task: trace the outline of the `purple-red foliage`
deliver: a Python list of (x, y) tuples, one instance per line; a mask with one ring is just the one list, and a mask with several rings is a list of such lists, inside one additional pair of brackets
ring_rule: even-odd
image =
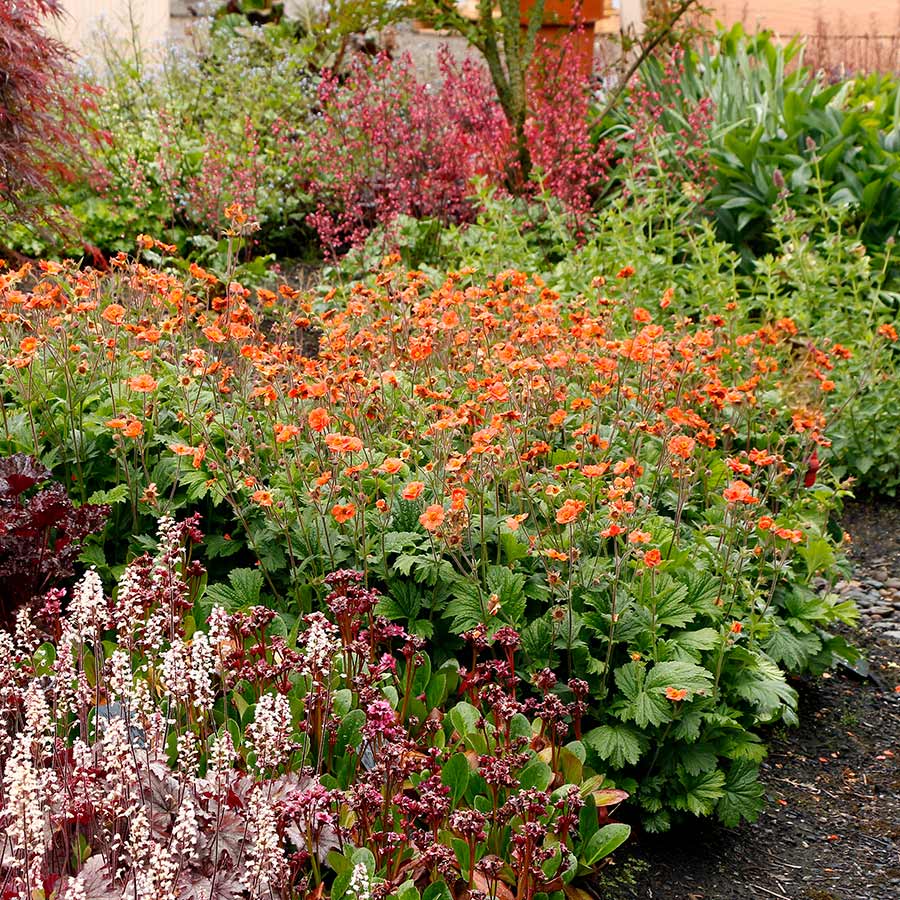
[(484, 72), (468, 60), (457, 67), (445, 52), (439, 61), (444, 80), (440, 88), (432, 91), (416, 80), (411, 59), (407, 55), (395, 61), (384, 55), (355, 59), (345, 77), (326, 72), (319, 90), (322, 123), (310, 141), (310, 168), (314, 175), (311, 187), (318, 208), (309, 220), (330, 252), (361, 242), (377, 224), (387, 224), (402, 214), (459, 222), (470, 218), (474, 210), (470, 199), (472, 179), (482, 174), (493, 181), (504, 168), (509, 141), (508, 127)]
[(529, 72), (528, 87), (529, 118), (526, 123), (526, 134), (533, 165), (540, 170), (544, 189), (561, 201), (576, 223), (582, 222), (590, 213), (593, 201), (606, 178), (612, 158), (613, 146), (609, 141), (592, 142), (589, 118), (591, 96), (589, 80), (578, 81), (574, 33), (560, 45), (539, 44)]
[(0, 5), (0, 220), (14, 212), (17, 221), (35, 224), (45, 221), (49, 203), (60, 180), (71, 181), (86, 164), (79, 134), (88, 133), (84, 114), (94, 106), (91, 88), (76, 83), (70, 71), (68, 50), (47, 32), (47, 21), (62, 14), (58, 0), (4, 0)]
[[(442, 81), (435, 90), (417, 81), (409, 56), (394, 61), (385, 56), (355, 59), (347, 75), (326, 74), (320, 89), (321, 122), (311, 140), (309, 164), (313, 176), (309, 187), (318, 205), (309, 221), (331, 253), (362, 242), (376, 225), (389, 225), (399, 214), (465, 223), (477, 212), (472, 183), (477, 176), (502, 193), (511, 187), (523, 194), (535, 193), (538, 184), (522, 184), (517, 176), (513, 133), (484, 68), (470, 59), (458, 64), (444, 48), (439, 59)], [(545, 190), (560, 200), (577, 222), (589, 214), (596, 191), (607, 175), (609, 156), (607, 144), (593, 145), (589, 127), (589, 83), (578, 84), (566, 59), (571, 48), (539, 50), (529, 78), (529, 117), (526, 128), (529, 149)]]
[(50, 471), (35, 459), (24, 454), (17, 454), (0, 460), (0, 622), (11, 622), (17, 608), (32, 602), (62, 580), (74, 575), (74, 565), (83, 548), (85, 537), (102, 529), (109, 515), (109, 506), (85, 504), (76, 509), (61, 485), (54, 482), (33, 493), (33, 489), (45, 484), (51, 476)]

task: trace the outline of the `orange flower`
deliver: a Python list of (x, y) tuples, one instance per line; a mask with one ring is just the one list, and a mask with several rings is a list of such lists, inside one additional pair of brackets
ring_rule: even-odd
[(356, 513), (356, 506), (352, 503), (348, 503), (343, 505), (338, 504), (332, 507), (331, 512), (332, 515), (339, 524), (342, 524), (353, 518)]
[(739, 460), (739, 459), (732, 457), (728, 457), (725, 461), (727, 466), (736, 474), (747, 476), (752, 475), (752, 469), (750, 465)]
[(567, 416), (567, 411), (564, 409), (558, 409), (549, 415), (548, 420), (548, 424), (552, 427), (557, 427), (563, 424)]
[(569, 524), (575, 521), (586, 508), (586, 504), (581, 501), (570, 498), (565, 501), (556, 514), (556, 522), (559, 524)]
[(723, 492), (723, 496), (726, 501), (731, 504), (736, 503), (742, 503), (750, 505), (760, 502), (759, 500), (752, 492), (751, 488), (743, 481), (736, 480), (731, 482)]
[(106, 307), (100, 317), (111, 324), (119, 325), (123, 320), (126, 311), (123, 306), (113, 303)]
[(689, 458), (695, 446), (696, 442), (691, 437), (684, 435), (676, 435), (670, 439), (667, 446), (670, 453), (685, 460)]
[(378, 470), (389, 475), (395, 474), (402, 468), (403, 464), (402, 460), (393, 457), (389, 457), (384, 460)]
[(625, 529), (621, 526), (614, 522), (601, 532), (601, 537), (605, 538), (616, 537), (625, 532)]
[(140, 393), (149, 393), (155, 391), (159, 383), (148, 374), (143, 373), (128, 379), (127, 383), (129, 388), (134, 391)]
[(443, 507), (439, 504), (433, 504), (428, 506), (418, 519), (420, 523), (428, 532), (436, 532), (445, 519), (445, 512)]
[(764, 531), (771, 529), (775, 525), (773, 518), (767, 515), (765, 515), (760, 517), (757, 526), (758, 529)]
[(628, 534), (628, 542), (632, 544), (645, 543), (649, 542), (652, 538), (652, 533), (643, 531), (636, 529)]
[(419, 498), (425, 487), (424, 483), (417, 481), (412, 481), (404, 487), (401, 493), (402, 498), (408, 501), (413, 501)]
[(686, 698), (688, 693), (686, 689), (678, 689), (672, 686), (668, 686), (665, 690), (665, 697), (671, 701), (676, 702), (682, 701)]
[(779, 538), (790, 541), (791, 543), (798, 544), (803, 540), (803, 531), (798, 529), (774, 528), (773, 533)]
[(660, 550), (654, 548), (654, 549), (649, 550), (644, 554), (643, 561), (644, 565), (650, 568), (658, 567), (662, 561)]
[(128, 425), (128, 420), (124, 418), (119, 417), (107, 421), (106, 426), (111, 429), (116, 430), (124, 429)]
[(361, 440), (358, 437), (334, 433), (326, 435), (325, 442), (331, 452), (344, 453), (350, 453), (357, 452), (362, 449), (363, 445)]
[(296, 424), (275, 423), (274, 427), (274, 431), (276, 443), (286, 443), (300, 434), (301, 430)]
[(213, 325), (214, 326), (209, 326), (202, 329), (202, 333), (213, 343), (220, 344), (226, 342), (226, 336), (219, 328)]
[(271, 507), (273, 503), (273, 498), (271, 492), (266, 490), (256, 490), (251, 495), (250, 499), (254, 502), (263, 507)]
[(889, 323), (885, 323), (878, 326), (877, 330), (877, 334), (891, 341), (898, 341), (898, 333), (894, 325)]
[(594, 478), (601, 477), (609, 470), (609, 463), (602, 463), (598, 464), (588, 464), (582, 467), (581, 471), (584, 476), (588, 478)]
[(758, 466), (766, 466), (776, 462), (777, 458), (776, 456), (765, 451), (754, 448), (749, 451), (749, 459)]
[(523, 513), (507, 517), (505, 521), (506, 526), (512, 531), (517, 531), (521, 525), (528, 517), (528, 513)]
[(131, 419), (123, 430), (123, 436), (130, 438), (137, 438), (143, 433), (144, 429), (142, 423), (136, 419)]
[(643, 324), (651, 323), (652, 318), (650, 313), (645, 307), (636, 307), (633, 312), (633, 318), (636, 323)]
[(38, 347), (38, 339), (32, 336), (30, 336), (23, 339), (20, 343), (20, 350), (24, 353), (31, 353)]
[(311, 429), (318, 433), (322, 432), (330, 425), (331, 417), (325, 408), (317, 407), (311, 410), (308, 416), (308, 422)]
[(733, 634), (740, 634), (742, 630), (743, 626), (740, 621), (733, 621), (730, 627), (730, 632)]

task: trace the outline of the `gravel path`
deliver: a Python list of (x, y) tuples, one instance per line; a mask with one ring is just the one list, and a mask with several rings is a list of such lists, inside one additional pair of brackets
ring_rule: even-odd
[(795, 729), (778, 728), (770, 735), (770, 753), (762, 769), (769, 804), (758, 822), (729, 831), (707, 823), (686, 826), (666, 836), (640, 836), (600, 874), (596, 895), (607, 900), (900, 900), (900, 564), (900, 504), (893, 502), (854, 503), (846, 512), (844, 526), (853, 538), (853, 576), (839, 585), (840, 592), (855, 599), (863, 613), (860, 628), (846, 636), (864, 651), (867, 663), (859, 673), (842, 667), (820, 679), (799, 681), (801, 727)]

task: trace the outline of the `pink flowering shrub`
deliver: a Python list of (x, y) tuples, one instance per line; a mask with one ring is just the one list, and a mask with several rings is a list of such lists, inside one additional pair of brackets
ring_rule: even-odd
[(640, 76), (636, 76), (623, 111), (629, 125), (628, 140), (631, 146), (626, 156), (636, 179), (667, 185), (673, 178), (683, 183), (695, 200), (706, 196), (715, 182), (709, 147), (710, 132), (715, 122), (715, 104), (709, 96), (692, 99), (684, 95), (680, 88), (685, 69), (683, 48), (675, 45), (666, 56), (648, 61)]
[[(328, 577), (327, 614), (311, 613), (298, 622), (263, 606), (210, 609), (203, 595), (205, 572), (190, 551), (200, 538), (195, 517), (183, 522), (160, 519), (157, 550), (129, 563), (111, 600), (93, 569), (84, 574), (63, 615), (20, 612), (14, 635), (0, 630), (0, 828), (5, 836), (0, 875), (3, 898), (221, 898), (382, 897), (397, 891), (409, 898), (471, 896), (474, 891), (524, 900), (561, 887), (591, 868), (628, 836), (628, 826), (605, 823), (606, 807), (626, 798), (585, 767), (580, 731), (589, 686), (578, 679), (562, 686), (548, 670), (537, 674), (533, 699), (515, 672), (519, 635), (507, 625), (489, 639), (483, 627), (468, 635), (472, 664), (465, 670), (452, 661), (434, 667), (420, 639), (377, 614), (378, 593), (364, 587), (361, 574), (342, 570)], [(231, 585), (253, 583), (256, 573), (244, 569)]]

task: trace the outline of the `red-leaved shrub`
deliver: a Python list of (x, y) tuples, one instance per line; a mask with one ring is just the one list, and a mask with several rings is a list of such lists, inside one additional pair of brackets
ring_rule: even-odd
[(485, 70), (474, 61), (455, 62), (446, 49), (440, 54), (441, 85), (433, 89), (417, 81), (410, 58), (355, 59), (347, 75), (326, 74), (320, 88), (321, 117), (309, 151), (310, 191), (316, 199), (317, 209), (309, 220), (331, 254), (361, 242), (376, 225), (388, 225), (400, 214), (464, 223), (474, 215), (473, 180), (480, 176), (497, 190), (528, 194), (542, 188), (561, 201), (576, 221), (589, 214), (596, 188), (605, 178), (608, 159), (607, 144), (593, 145), (589, 128), (589, 84), (573, 82), (571, 66), (567, 65), (568, 47), (538, 49), (529, 80), (529, 117), (526, 128), (531, 156), (540, 181), (523, 183), (516, 170), (513, 135)]
[(310, 170), (313, 174), (312, 192), (317, 199), (317, 211), (309, 218), (326, 248), (332, 252), (362, 241), (375, 225), (389, 223), (400, 214), (464, 222), (473, 212), (470, 196), (472, 178), (482, 175), (494, 181), (505, 166), (509, 144), (508, 127), (484, 72), (470, 61), (456, 67), (445, 52), (440, 61), (444, 84), (434, 92), (416, 80), (411, 59), (407, 55), (395, 61), (384, 55), (372, 59), (356, 58), (345, 76), (327, 72), (320, 86), (321, 123), (310, 144)]
[(15, 216), (16, 221), (34, 225), (46, 223), (51, 209), (54, 187), (61, 180), (72, 180), (86, 162), (79, 134), (91, 132), (76, 126), (85, 125), (85, 113), (94, 106), (92, 89), (75, 83), (69, 68), (69, 55), (65, 46), (48, 34), (47, 21), (62, 14), (58, 0), (4, 0), (0, 5), (0, 222)]

